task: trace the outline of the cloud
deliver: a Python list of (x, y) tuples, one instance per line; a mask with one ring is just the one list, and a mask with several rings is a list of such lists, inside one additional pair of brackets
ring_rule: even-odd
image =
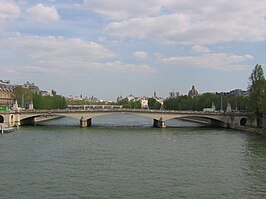
[(252, 60), (254, 56), (248, 55), (234, 55), (223, 53), (205, 53), (207, 54), (202, 54), (198, 56), (180, 56), (164, 58), (161, 58), (161, 62), (168, 64), (180, 66), (185, 67), (189, 67), (202, 68), (215, 70), (232, 71), (237, 71), (246, 70), (250, 68), (249, 66), (245, 64), (248, 61)]
[(204, 46), (198, 45), (194, 45), (193, 47), (192, 45), (192, 49), (194, 52), (203, 53), (207, 53), (211, 52), (210, 49)]
[(118, 71), (124, 73), (133, 73), (144, 74), (157, 72), (157, 70), (148, 65), (144, 65), (128, 64), (124, 63), (120, 61), (116, 61), (112, 62), (108, 62), (104, 63), (94, 62), (89, 63), (84, 66), (84, 68), (94, 69), (106, 71)]
[(11, 19), (16, 19), (20, 17), (21, 13), (20, 7), (13, 1), (11, 0), (0, 0), (0, 22), (3, 21)]
[(140, 59), (144, 59), (147, 58), (147, 53), (143, 51), (137, 51), (133, 53), (133, 57)]
[(38, 5), (31, 7), (26, 10), (26, 15), (28, 19), (34, 22), (39, 23), (45, 23), (51, 21), (55, 21), (59, 20), (60, 17), (55, 7), (49, 7), (45, 6), (42, 4), (38, 4)]
[[(125, 37), (141, 39), (144, 39), (152, 37), (165, 43), (197, 45), (212, 44), (223, 42), (238, 41), (244, 42), (266, 41), (266, 22), (265, 18), (266, 14), (266, 4), (258, 0), (241, 2), (239, 1), (220, 1), (216, 0), (212, 1), (203, 1), (197, 2), (189, 0), (185, 5), (183, 0), (174, 2), (169, 0), (164, 3), (158, 0), (151, 4), (151, 7), (160, 7), (155, 15), (149, 15), (149, 11), (146, 16), (138, 15), (108, 24), (105, 29), (107, 33), (113, 36), (125, 38)], [(163, 12), (164, 8), (168, 12)]]
[(121, 1), (117, 0), (85, 0), (83, 1), (85, 8), (92, 10), (97, 13), (106, 17), (114, 19), (124, 19), (137, 16), (145, 16), (155, 14), (160, 10), (160, 0), (147, 0), (143, 1), (125, 0)]
[(62, 74), (62, 73), (70, 75), (87, 72), (92, 69), (93, 70), (105, 71), (110, 72), (110, 71), (134, 73), (145, 73), (156, 72), (153, 68), (147, 65), (126, 64), (119, 61), (110, 61), (118, 56), (118, 54), (105, 48), (101, 45), (94, 42), (77, 39), (69, 39), (62, 37), (49, 36), (47, 37), (17, 35), (0, 41), (0, 45), (5, 49), (7, 54), (9, 54), (8, 60), (8, 64), (11, 65), (21, 72), (45, 74), (43, 73), (58, 74)]

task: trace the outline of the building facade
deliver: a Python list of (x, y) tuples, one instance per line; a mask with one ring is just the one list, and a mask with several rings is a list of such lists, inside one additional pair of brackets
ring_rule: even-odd
[(11, 107), (14, 103), (13, 96), (12, 98), (13, 91), (13, 87), (9, 85), (1, 84), (0, 85), (0, 106), (6, 106)]

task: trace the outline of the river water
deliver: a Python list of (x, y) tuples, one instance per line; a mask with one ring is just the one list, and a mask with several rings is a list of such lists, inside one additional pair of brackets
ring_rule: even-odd
[(153, 121), (145, 118), (126, 115), (102, 116), (93, 120), (93, 126), (89, 128), (78, 128), (78, 121), (67, 118), (44, 123), (43, 126), (22, 127), (13, 133), (0, 135), (0, 199), (58, 198), (62, 199), (73, 198), (167, 198), (266, 198), (266, 138), (262, 136), (244, 132), (222, 129), (209, 128), (188, 122), (173, 120), (167, 123), (170, 128), (160, 129), (151, 127)]

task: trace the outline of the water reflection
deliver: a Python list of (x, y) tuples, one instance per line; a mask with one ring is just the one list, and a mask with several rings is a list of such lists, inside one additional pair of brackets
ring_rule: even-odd
[(249, 168), (246, 171), (247, 175), (247, 179), (246, 181), (247, 185), (247, 189), (248, 189), (253, 192), (257, 192), (256, 196), (261, 198), (265, 198), (266, 196), (266, 165), (266, 137), (261, 135), (258, 135), (250, 134), (250, 136), (247, 144), (246, 159)]

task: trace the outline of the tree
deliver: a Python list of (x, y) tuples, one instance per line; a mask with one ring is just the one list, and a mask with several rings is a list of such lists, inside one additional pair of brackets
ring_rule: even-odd
[(250, 118), (253, 119), (255, 118), (257, 123), (257, 127), (262, 127), (263, 110), (264, 112), (265, 110), (266, 92), (265, 84), (265, 80), (262, 67), (260, 67), (262, 66), (257, 64), (253, 70), (251, 76), (249, 77), (250, 83), (249, 88), (248, 86), (249, 94), (249, 102), (248, 107)]
[(150, 109), (160, 109), (162, 106), (160, 102), (159, 102), (154, 98), (148, 98), (148, 105)]
[(53, 96), (42, 96), (39, 94), (35, 93), (33, 96), (33, 104), (35, 109), (65, 109), (67, 106), (65, 98), (62, 96), (57, 95)]
[(153, 109), (154, 107), (154, 105), (156, 101), (156, 99), (152, 98), (148, 98), (148, 105), (150, 109)]
[(13, 96), (14, 100), (17, 100), (19, 106), (23, 108), (27, 107), (25, 106), (31, 103), (30, 102), (32, 101), (32, 94), (29, 89), (24, 88), (21, 86), (16, 86), (13, 91), (12, 98)]

